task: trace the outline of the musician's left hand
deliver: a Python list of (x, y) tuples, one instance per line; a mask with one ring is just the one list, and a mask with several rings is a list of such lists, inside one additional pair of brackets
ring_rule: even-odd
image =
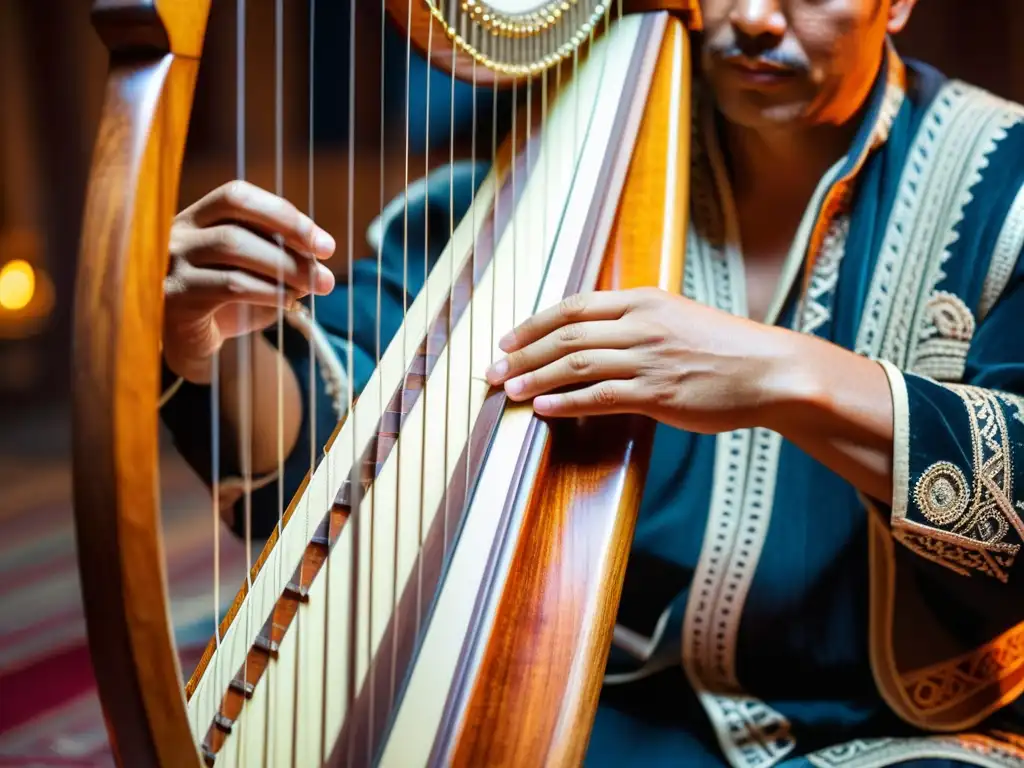
[(525, 321), (501, 340), (499, 347), (508, 354), (489, 369), (486, 378), (495, 386), (503, 384), (509, 398), (520, 402), (533, 398), (534, 412), (551, 418), (636, 412), (688, 431), (714, 433), (766, 423), (766, 410), (791, 398), (801, 385), (799, 366), (794, 364), (794, 333), (744, 319), (656, 289), (597, 292), (573, 296)]

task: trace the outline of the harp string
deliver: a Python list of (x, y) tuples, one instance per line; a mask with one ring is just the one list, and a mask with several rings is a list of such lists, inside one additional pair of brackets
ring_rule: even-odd
[[(275, 42), (275, 95), (274, 104), (275, 126), (275, 193), (279, 198), (284, 198), (283, 140), (283, 0), (275, 0)], [(276, 448), (278, 477), (278, 536), (281, 532), (284, 502), (283, 464), (284, 460), (283, 430), (284, 336), (284, 305), (279, 304), (276, 314), (277, 350), (276, 363), (277, 385), (277, 444)], [(277, 289), (280, 295), (284, 296), (284, 258), (278, 259), (277, 280)], [(280, 234), (276, 234), (275, 239), (279, 248), (284, 252), (284, 240)], [(282, 253), (282, 257), (287, 257), (287, 253)]]
[[(352, 418), (351, 441), (351, 454), (353, 462), (358, 462), (356, 416), (354, 409), (354, 291), (355, 287), (354, 264), (354, 221), (356, 66), (356, 0), (349, 0), (349, 49), (348, 158), (346, 243), (348, 284), (347, 299), (347, 368), (349, 376), (346, 418)], [(352, 711), (356, 695), (357, 649), (356, 621), (359, 590), (359, 517), (357, 513), (362, 499), (361, 468), (357, 463), (348, 476), (349, 518), (344, 524), (353, 526), (349, 600), (348, 642), (346, 712)], [(354, 728), (350, 728), (347, 746), (347, 765), (354, 765)]]
[[(309, 0), (308, 113), (308, 135), (307, 198), (310, 218), (315, 222), (315, 194), (314, 171), (315, 143), (315, 100), (316, 88), (315, 71), (316, 17), (316, 0)], [(324, 566), (324, 585), (325, 589), (324, 612), (324, 628), (321, 648), (323, 663), (321, 670), (320, 713), (319, 764), (324, 766), (326, 759), (327, 675), (330, 644), (329, 639), (330, 615), (330, 583), (331, 557), (327, 557)], [(310, 408), (309, 478), (313, 476), (317, 463), (317, 442), (319, 438), (316, 389), (318, 380), (316, 369), (317, 360), (312, 336), (310, 336), (308, 353), (310, 362), (308, 400)], [(310, 318), (313, 329), (317, 327), (315, 286), (317, 269), (313, 264), (310, 273)], [(327, 511), (329, 536), (332, 511), (329, 497), (330, 481), (330, 462), (326, 462), (328, 480), (321, 506), (316, 508)], [(297, 661), (295, 673), (298, 678), (299, 668)], [(309, 537), (307, 507), (307, 538)], [(300, 578), (300, 584), (304, 584), (306, 579)]]
[[(284, 58), (284, 23), (283, 0), (274, 0), (274, 190), (278, 198), (284, 198), (283, 138)], [(277, 533), (280, 538), (283, 527), (284, 497), (284, 447), (283, 443), (284, 415), (283, 389), (284, 385), (284, 307), (282, 302), (278, 307), (276, 316), (277, 353), (275, 360), (277, 383), (276, 395), (277, 437), (276, 453), (278, 478), (277, 487), (277, 506), (278, 510)], [(272, 712), (280, 711), (281, 686), (274, 686), (266, 698), (266, 722), (273, 722)], [(284, 258), (288, 258), (288, 253), (282, 252), (276, 276), (278, 294), (284, 297)], [(263, 759), (265, 763), (270, 746), (270, 728), (266, 728), (263, 735), (264, 739)], [(279, 583), (283, 573), (283, 558), (277, 558), (277, 566)], [(278, 247), (284, 251), (284, 240), (278, 233), (274, 238)], [(297, 614), (295, 620), (295, 632), (299, 630)], [(272, 675), (267, 675), (267, 683), (271, 685)], [(295, 683), (297, 696), (299, 681), (296, 676)], [(292, 719), (293, 733), (295, 724), (293, 715)], [(271, 628), (271, 642), (273, 637), (273, 629)], [(294, 752), (291, 761), (294, 766)]]
[[(526, 81), (526, 138), (525, 142), (527, 157), (526, 165), (532, 175), (532, 117), (533, 87), (533, 74), (528, 74)], [(526, 233), (528, 240), (528, 247), (531, 240), (533, 230), (532, 223), (532, 211), (530, 207), (527, 207)], [(525, 258), (530, 259), (535, 258), (528, 252)]]
[[(422, 386), (423, 414), (420, 453), (420, 503), (417, 545), (422, 547), (424, 543), (426, 484), (426, 463), (427, 427), (429, 410), (426, 406), (428, 402), (428, 377), (424, 376)], [(434, 24), (429, 24), (428, 29), (426, 60), (427, 65), (425, 94), (424, 178), (428, 178), (430, 171), (431, 111), (431, 66), (433, 46), (433, 34)], [(425, 184), (424, 247), (423, 258), (424, 280), (423, 286), (424, 298), (424, 327), (429, 330), (429, 256), (430, 252), (429, 233), (429, 184)], [(415, 635), (419, 636), (423, 604), (423, 557), (417, 557), (417, 597), (415, 619)], [(425, 347), (428, 363), (430, 355), (433, 351), (428, 337)]]
[[(240, 464), (243, 486), (243, 518), (246, 567), (245, 578), (247, 594), (252, 594), (252, 539), (251, 522), (252, 500), (251, 451), (252, 427), (251, 382), (251, 339), (244, 335), (237, 344), (239, 401), (241, 410), (238, 436)], [(243, 181), (246, 177), (246, 78), (247, 68), (246, 51), (247, 45), (246, 0), (237, 0), (236, 61), (236, 178)], [(248, 328), (251, 324), (251, 308), (245, 303), (236, 304), (240, 328)], [(245, 600), (245, 637), (251, 637), (251, 601)], [(243, 680), (249, 680), (247, 653), (243, 662)], [(240, 739), (244, 749), (245, 739)]]
[[(496, 322), (496, 288), (497, 282), (493, 265), (491, 270), (491, 304), (489, 336), (488, 365), (494, 364), (494, 350), (496, 346), (495, 332)], [(494, 202), (492, 206), (491, 248), (492, 260), (497, 253), (498, 243), (498, 220), (499, 206), (501, 198), (500, 189), (502, 180), (495, 178)], [(491, 163), (495, 164), (497, 157), (498, 88), (492, 85), (491, 142)]]
[[(473, 298), (475, 291), (477, 267), (478, 232), (476, 218), (476, 206), (475, 202), (477, 185), (476, 173), (477, 151), (477, 63), (475, 57), (472, 62), (471, 105), (471, 195), (470, 208), (472, 219), (473, 244), (471, 250), (471, 278), (469, 282), (469, 340), (470, 360), (473, 360), (474, 342), (474, 323), (475, 315)], [(468, 503), (471, 473), (467, 447), (467, 460), (465, 464), (465, 475), (463, 509)], [(472, 411), (472, 398), (467, 397), (466, 425), (467, 445), (471, 443)], [(472, 368), (467, 372), (470, 380), (467, 384), (467, 391), (471, 392)]]
[[(403, 225), (403, 241), (402, 336), (401, 340), (402, 372), (408, 371), (406, 355), (408, 338), (409, 254), (409, 199), (411, 120), (411, 106), (412, 2), (407, 4), (405, 59), (405, 101)], [(396, 464), (393, 551), (391, 596), (392, 634), (389, 685), (389, 710), (393, 703), (395, 695), (399, 617), (397, 610), (398, 594), (400, 526), (402, 502), (401, 492), (403, 441), (398, 439), (395, 444)], [(406, 411), (405, 394), (407, 390), (403, 382), (399, 405), (399, 425)]]
[[(445, 400), (444, 445), (444, 467), (443, 480), (446, 484), (449, 474), (449, 435), (451, 427), (451, 403), (452, 362), (451, 345), (454, 327), (455, 293), (455, 260), (453, 251), (453, 258), (449, 259), (449, 276), (448, 283), (451, 292), (448, 307), (447, 329), (446, 342), (449, 346), (449, 352), (446, 356)], [(455, 230), (454, 207), (455, 88), (456, 45), (451, 45), (451, 52), (449, 107), (449, 190), (449, 224), (448, 243), (452, 242)], [(450, 510), (452, 501), (450, 495), (445, 492), (443, 559), (447, 556)]]
[[(516, 206), (516, 173), (518, 145), (517, 140), (517, 130), (518, 78), (512, 83), (512, 106), (511, 165), (511, 190), (512, 206)], [(513, 212), (510, 217), (510, 225), (512, 241), (512, 321), (513, 327), (517, 319), (516, 308), (516, 300), (519, 287), (517, 279), (518, 246), (517, 229), (517, 217)], [(513, 40), (512, 45), (517, 41)]]

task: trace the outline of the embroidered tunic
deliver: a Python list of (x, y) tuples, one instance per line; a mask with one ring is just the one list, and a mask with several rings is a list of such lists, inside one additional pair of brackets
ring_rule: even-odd
[[(1019, 550), (1024, 540), (1024, 138), (1024, 109), (916, 62), (903, 62), (891, 48), (849, 153), (823, 178), (801, 223), (768, 319), (877, 359), (887, 372), (896, 408), (893, 508), (881, 507), (777, 434), (760, 428), (706, 437), (659, 426), (587, 765), (880, 766), (929, 757), (941, 764), (1024, 766), (1024, 573)], [(711, 108), (697, 88), (685, 294), (738, 315), (746, 314), (743, 266), (730, 190)], [(384, 217), (381, 316), (377, 317), (377, 259), (357, 261), (350, 385), (360, 390), (373, 370), (378, 319), (384, 346), (400, 326), (403, 302), (403, 216)], [(409, 193), (408, 249), (437, 258), (448, 230), (449, 180), (456, 218), (465, 211), (486, 168), (460, 165), (425, 180)], [(204, 478), (210, 477), (208, 390), (184, 385), (162, 412), (184, 456)], [(285, 464), (285, 497), (290, 497), (307, 470), (311, 428), (320, 445), (337, 423), (330, 388), (317, 381), (294, 453)], [(348, 363), (348, 285), (316, 301), (317, 320), (340, 363)], [(252, 498), (254, 536), (266, 535), (278, 519), (278, 482), (272, 477)], [(304, 393), (309, 391), (308, 345), (296, 335), (284, 346)], [(410, 302), (425, 276), (409, 261)], [(424, 243), (424, 216), (438, 240)], [(225, 477), (238, 469), (224, 460)]]

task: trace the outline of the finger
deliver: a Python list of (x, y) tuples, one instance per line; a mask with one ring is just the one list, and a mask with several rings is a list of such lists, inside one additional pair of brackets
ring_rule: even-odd
[(172, 292), (168, 291), (168, 298), (175, 294), (187, 297), (189, 301), (214, 308), (228, 303), (245, 304), (261, 307), (278, 307), (286, 309), (291, 308), (296, 300), (295, 292), (267, 280), (240, 270), (193, 269), (186, 273), (175, 278), (180, 284), (180, 288)]
[(499, 347), (506, 353), (521, 348), (549, 334), (556, 329), (569, 324), (583, 321), (612, 320), (622, 317), (628, 309), (628, 296), (626, 292), (614, 291), (599, 291), (586, 294), (575, 294), (529, 318), (499, 340)]
[(604, 349), (573, 352), (535, 371), (510, 379), (503, 386), (510, 399), (520, 401), (535, 397), (560, 388), (598, 381), (626, 379), (632, 379), (637, 373), (636, 355), (629, 350)]
[(215, 324), (223, 337), (232, 338), (263, 330), (275, 322), (279, 316), (280, 308), (242, 304), (224, 304), (214, 314)]
[(642, 400), (639, 396), (639, 388), (635, 379), (630, 380), (616, 380), (599, 382), (579, 390), (556, 394), (543, 395), (533, 400), (534, 410), (538, 415), (557, 418), (634, 413), (642, 413)]
[(187, 217), (198, 227), (202, 228), (225, 222), (234, 222), (247, 224), (270, 236), (280, 235), (284, 244), (301, 254), (325, 258), (333, 254), (336, 246), (334, 239), (291, 203), (269, 192), (244, 181), (235, 181), (221, 186), (198, 201), (184, 211), (182, 215)]
[(639, 334), (618, 320), (601, 320), (569, 324), (556, 329), (541, 339), (515, 351), (494, 363), (486, 374), (490, 383), (496, 386), (511, 378), (531, 372), (562, 358), (571, 353), (588, 349), (625, 349), (637, 344), (642, 340)]
[(189, 261), (196, 266), (211, 267), (231, 267), (244, 270), (286, 285), (302, 295), (311, 292), (327, 295), (334, 287), (335, 281), (332, 272), (317, 261), (299, 257), (252, 232), (236, 225), (219, 225), (193, 231), (185, 245), (190, 254)]

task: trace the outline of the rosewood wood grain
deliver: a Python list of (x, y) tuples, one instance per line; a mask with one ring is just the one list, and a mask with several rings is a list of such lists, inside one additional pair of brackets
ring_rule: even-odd
[[(537, 424), (529, 451), (542, 457), (516, 533), (511, 538), (511, 564), (480, 647), (465, 649), (466, 658), (478, 660), (468, 676), (471, 688), (459, 714), (458, 732), (447, 748), (434, 754), (449, 756), (444, 762), (458, 766), (579, 765), (583, 761), (596, 709), (652, 443), (654, 422), (638, 416), (621, 416)], [(687, 31), (677, 19), (663, 18), (662, 44), (622, 196), (613, 210), (613, 222), (598, 287), (608, 289), (653, 285), (676, 291), (681, 288), (689, 162), (689, 55)], [(665, 158), (672, 155), (677, 163), (666, 168)]]
[(159, 506), (157, 405), (164, 280), (168, 261), (169, 229), (175, 210), (181, 164), (209, 1), (188, 2), (108, 0), (95, 5), (95, 22), (110, 52), (110, 67), (88, 187), (76, 289), (73, 360), (73, 465), (76, 536), (90, 650), (113, 749), (121, 766), (173, 766), (198, 764), (198, 753), (187, 721), (179, 668), (170, 626)]

